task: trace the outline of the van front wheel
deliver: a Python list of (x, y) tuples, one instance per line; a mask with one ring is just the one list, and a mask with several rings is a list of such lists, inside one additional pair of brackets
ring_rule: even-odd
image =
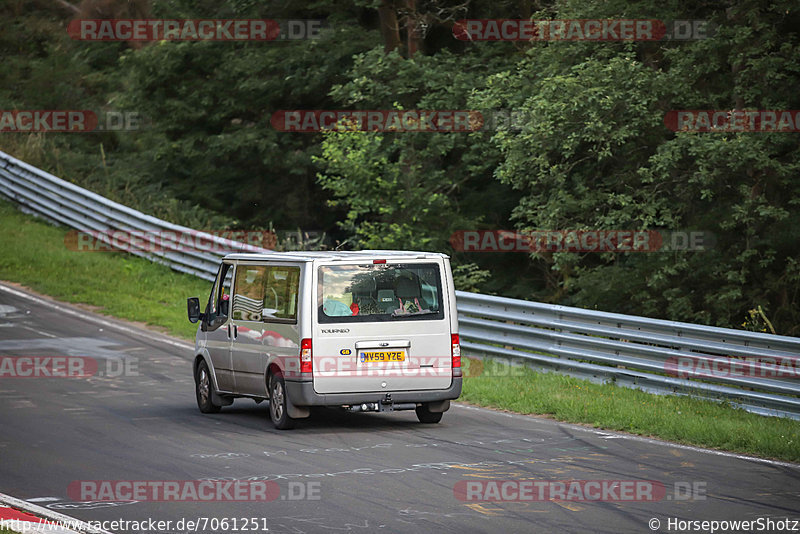
[(202, 413), (218, 413), (222, 407), (213, 403), (212, 397), (213, 389), (213, 385), (208, 367), (205, 361), (201, 361), (198, 366), (195, 377), (196, 387), (196, 395), (198, 407)]
[(431, 412), (427, 404), (422, 404), (416, 408), (416, 413), (418, 418), (421, 423), (432, 424), (440, 422), (443, 416), (443, 412)]
[(287, 404), (288, 402), (284, 379), (280, 374), (271, 374), (269, 380), (269, 392), (270, 396), (269, 403), (270, 417), (275, 427), (281, 430), (290, 429), (295, 426), (295, 419), (288, 416)]

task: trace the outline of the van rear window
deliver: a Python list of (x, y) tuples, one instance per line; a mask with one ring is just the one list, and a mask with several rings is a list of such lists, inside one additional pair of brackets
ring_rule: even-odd
[(437, 264), (416, 264), (380, 264), (323, 266), (319, 268), (317, 303), (320, 323), (333, 323), (443, 319), (441, 272)]

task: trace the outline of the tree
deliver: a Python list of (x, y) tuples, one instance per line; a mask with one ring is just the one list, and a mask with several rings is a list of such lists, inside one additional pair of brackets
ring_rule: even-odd
[[(784, 133), (671, 133), (662, 119), (670, 109), (798, 109), (798, 65), (791, 59), (798, 53), (797, 16), (788, 1), (765, 7), (744, 0), (725, 9), (705, 5), (692, 15), (720, 23), (720, 33), (712, 39), (691, 42), (622, 44), (574, 43), (535, 44), (513, 72), (497, 73), (473, 99), (473, 106), (501, 105), (523, 110), (528, 121), (521, 132), (501, 130), (492, 139), (503, 155), (496, 177), (523, 193), (513, 215), (519, 229), (695, 229), (714, 232), (720, 241), (712, 251), (639, 254), (532, 254), (532, 261), (550, 272), (546, 288), (532, 291), (529, 297), (601, 309), (719, 325), (739, 324), (749, 309), (763, 303), (781, 333), (798, 333), (800, 282), (798, 267), (798, 156), (792, 136)], [(579, 1), (554, 17), (567, 19), (575, 10), (586, 16)], [(682, 18), (667, 11), (662, 18)]]

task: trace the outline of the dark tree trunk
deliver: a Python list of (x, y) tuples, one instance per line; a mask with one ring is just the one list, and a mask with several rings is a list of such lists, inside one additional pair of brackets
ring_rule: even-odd
[(406, 0), (407, 12), (408, 11), (406, 28), (407, 36), (407, 50), (408, 58), (412, 58), (419, 49), (421, 45), (421, 41), (420, 34), (417, 28), (416, 14), (416, 0)]
[(380, 29), (384, 44), (384, 49), (386, 53), (396, 50), (399, 46), (401, 41), (398, 21), (396, 12), (390, 0), (384, 0), (378, 10), (379, 12)]

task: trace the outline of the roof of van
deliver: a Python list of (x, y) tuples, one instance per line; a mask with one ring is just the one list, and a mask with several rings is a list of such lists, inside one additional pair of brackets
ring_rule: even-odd
[(449, 258), (446, 254), (430, 252), (387, 250), (362, 250), (360, 251), (302, 251), (280, 252), (248, 253), (233, 253), (226, 255), (223, 259), (236, 260), (289, 260), (302, 261), (325, 260), (368, 260), (388, 258), (416, 259), (431, 258)]

